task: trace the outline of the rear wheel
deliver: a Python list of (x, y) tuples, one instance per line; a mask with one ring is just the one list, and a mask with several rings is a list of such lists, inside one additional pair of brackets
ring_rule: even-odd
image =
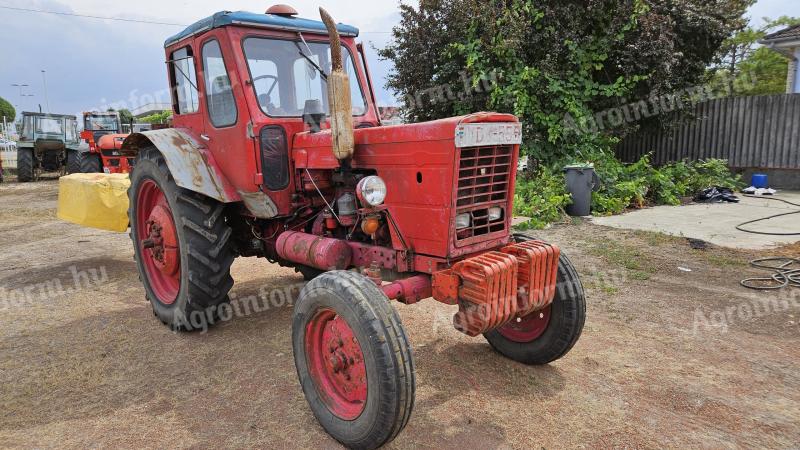
[(99, 154), (90, 153), (86, 152), (87, 153), (80, 153), (80, 157), (78, 158), (79, 168), (79, 173), (97, 173), (102, 172), (102, 160)]
[(229, 300), (227, 296), (233, 284), (230, 268), (234, 258), (231, 242), (232, 231), (225, 221), (223, 204), (177, 186), (162, 155), (153, 147), (141, 150), (139, 162), (131, 177), (129, 218), (138, 271), (155, 314), (162, 322), (176, 329), (191, 331), (205, 328), (214, 323), (218, 307)]
[(69, 150), (67, 153), (67, 162), (66, 169), (68, 174), (81, 173), (80, 167), (80, 163), (79, 161), (80, 155), (79, 151), (73, 150)]
[(406, 426), (413, 408), (415, 389), (414, 366), (410, 347), (398, 315), (380, 289), (371, 280), (352, 272), (336, 271), (323, 274), (307, 284), (302, 291), (294, 310), (292, 337), (295, 362), (301, 385), (313, 413), (324, 429), (334, 438), (349, 448), (373, 449), (390, 442)]
[(17, 153), (17, 174), (19, 182), (29, 182), (34, 181), (36, 175), (35, 166), (35, 162), (33, 154), (33, 149), (27, 148), (20, 148)]
[(572, 349), (582, 333), (585, 321), (586, 305), (584, 290), (575, 268), (566, 256), (562, 253), (559, 262), (556, 293), (552, 304), (547, 308), (511, 322), (500, 329), (489, 332), (484, 335), (492, 347), (501, 354), (515, 361), (530, 365), (542, 365), (550, 363), (563, 357)]

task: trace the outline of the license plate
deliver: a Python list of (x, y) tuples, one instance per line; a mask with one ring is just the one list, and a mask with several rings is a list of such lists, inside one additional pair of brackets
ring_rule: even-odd
[(522, 124), (518, 123), (477, 123), (473, 124), (461, 124), (456, 128), (455, 139), (455, 145), (460, 148), (482, 146), (507, 145), (518, 145), (522, 143)]

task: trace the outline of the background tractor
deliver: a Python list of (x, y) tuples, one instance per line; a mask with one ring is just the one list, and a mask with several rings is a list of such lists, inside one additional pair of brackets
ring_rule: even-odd
[(120, 155), (137, 160), (131, 175), (129, 218), (137, 268), (156, 317), (172, 328), (191, 331), (230, 317), (231, 265), (236, 257), (256, 257), (297, 270), (309, 281), (294, 305), (292, 339), (296, 369), (311, 410), (327, 432), (349, 448), (374, 448), (392, 440), (407, 424), (414, 404), (415, 380), (413, 356), (405, 331), (391, 301), (412, 306), (430, 298), (454, 307), (454, 328), (472, 337), (483, 336), (499, 354), (525, 364), (547, 364), (564, 356), (579, 339), (585, 319), (585, 296), (576, 271), (557, 246), (511, 233), (513, 193), (523, 128), (514, 115), (482, 113), (419, 124), (385, 126), (381, 123), (363, 49), (355, 40), (359, 33), (355, 27), (336, 23), (321, 9), (322, 21), (298, 18), (294, 9), (280, 4), (262, 14), (220, 11), (166, 40), (165, 51), (174, 112), (174, 128), (134, 133), (123, 142)]
[(134, 159), (122, 157), (119, 152), (122, 144), (128, 134), (123, 134), (119, 112), (85, 112), (83, 116), (84, 128), (80, 135), (81, 139), (88, 145), (88, 150), (83, 148), (75, 165), (70, 172), (89, 173), (103, 172), (108, 173), (129, 173)]
[(37, 181), (43, 172), (56, 172), (62, 175), (68, 171), (68, 167), (75, 168), (79, 155), (79, 141), (77, 129), (77, 121), (75, 116), (27, 112), (23, 112), (22, 123), (22, 129), (17, 146), (17, 166), (18, 182)]

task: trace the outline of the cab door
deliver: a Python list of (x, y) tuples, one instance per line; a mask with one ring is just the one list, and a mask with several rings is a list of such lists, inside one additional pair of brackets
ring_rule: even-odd
[(255, 158), (256, 142), (241, 83), (236, 72), (234, 59), (231, 55), (230, 43), (224, 31), (220, 29), (206, 35), (195, 46), (199, 48), (202, 91), (202, 105), (205, 131), (200, 137), (211, 152), (224, 173), (241, 194), (257, 192), (259, 188), (255, 175), (257, 171)]

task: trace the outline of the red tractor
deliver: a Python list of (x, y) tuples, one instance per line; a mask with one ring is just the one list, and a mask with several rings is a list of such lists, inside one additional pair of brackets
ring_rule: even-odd
[(83, 148), (76, 160), (77, 167), (69, 173), (95, 173), (99, 172), (112, 173), (129, 173), (133, 163), (132, 158), (122, 157), (119, 152), (124, 141), (128, 134), (122, 134), (120, 117), (118, 112), (85, 112), (83, 116), (84, 122), (84, 128), (80, 136), (88, 146), (88, 152)]
[(576, 271), (557, 246), (512, 233), (513, 194), (522, 127), (515, 116), (485, 112), (415, 125), (382, 126), (362, 46), (355, 43), (357, 28), (335, 23), (322, 9), (323, 21), (298, 18), (292, 8), (280, 4), (263, 13), (221, 12), (200, 21), (165, 42), (165, 50), (174, 111), (174, 128), (131, 134), (121, 147), (121, 155), (137, 160), (131, 175), (129, 218), (138, 271), (157, 319), (179, 330), (192, 331), (231, 317), (231, 265), (236, 257), (257, 257), (295, 269), (309, 281), (296, 300), (291, 331), (297, 374), (311, 409), (328, 434), (350, 448), (375, 448), (392, 440), (407, 424), (414, 404), (415, 380), (413, 355), (402, 324), (390, 300), (411, 306), (430, 298), (454, 307), (454, 328), (472, 337), (483, 335), (499, 354), (528, 365), (547, 364), (564, 356), (579, 339), (585, 320), (585, 296)]

